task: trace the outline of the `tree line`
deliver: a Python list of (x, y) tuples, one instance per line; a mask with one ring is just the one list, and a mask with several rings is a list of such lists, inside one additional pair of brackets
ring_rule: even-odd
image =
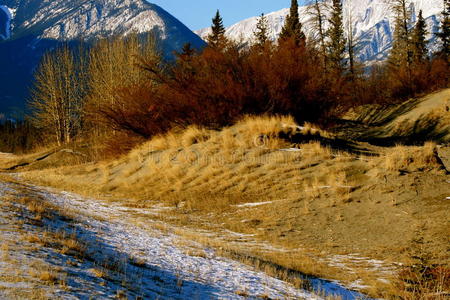
[(27, 120), (23, 120), (17, 121), (9, 119), (0, 119), (0, 152), (13, 153), (24, 153), (32, 149), (38, 145), (42, 144), (43, 138), (40, 131)]
[(325, 126), (330, 124), (351, 107), (369, 103), (391, 104), (419, 94), (448, 86), (449, 78), (450, 0), (445, 0), (439, 37), (441, 44), (439, 52), (428, 55), (426, 23), (420, 11), (416, 24), (412, 26), (408, 0), (392, 0), (390, 4), (396, 16), (394, 43), (387, 61), (369, 68), (356, 60), (359, 42), (355, 39), (351, 15), (345, 24), (342, 2), (338, 0), (312, 2), (308, 9), (313, 29), (313, 35), (306, 37), (300, 19), (297, 0), (292, 0), (290, 11), (277, 41), (270, 40), (267, 18), (263, 15), (259, 18), (251, 45), (245, 47), (227, 38), (219, 10), (212, 21), (211, 33), (207, 38), (207, 46), (203, 49), (195, 49), (187, 43), (171, 60), (164, 60), (152, 36), (132, 35), (99, 40), (92, 46), (81, 46), (76, 50), (66, 45), (44, 56), (35, 76), (35, 83), (29, 104), (31, 109), (30, 126), (44, 133), (44, 140), (61, 145), (80, 139), (88, 140), (99, 145), (114, 155), (131, 148), (137, 143), (177, 127), (181, 128), (194, 124), (214, 129), (230, 125), (244, 115), (273, 114), (293, 115), (299, 123), (309, 121)]

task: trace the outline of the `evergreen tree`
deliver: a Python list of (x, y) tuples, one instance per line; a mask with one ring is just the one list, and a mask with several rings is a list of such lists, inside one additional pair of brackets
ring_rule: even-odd
[(413, 71), (413, 59), (414, 53), (411, 38), (411, 31), (410, 27), (411, 13), (409, 9), (410, 0), (391, 0), (391, 7), (395, 14), (395, 22), (394, 39), (391, 52), (388, 59), (388, 63), (390, 68), (390, 76), (398, 81), (399, 85), (397, 89), (402, 96), (410, 96), (414, 94)]
[(395, 13), (396, 14), (395, 21), (394, 40), (391, 52), (389, 58), (389, 62), (392, 66), (399, 67), (405, 67), (410, 68), (412, 57), (412, 52), (410, 42), (410, 37), (409, 22), (411, 14), (407, 7), (408, 3), (408, 0), (394, 0), (391, 6)]
[(325, 29), (327, 20), (324, 13), (326, 6), (324, 2), (318, 0), (314, 0), (312, 4), (307, 7), (307, 13), (309, 14), (313, 30), (317, 34), (315, 37), (316, 41), (319, 45), (320, 53), (323, 59), (323, 63), (326, 70), (327, 67), (327, 54), (326, 35), (326, 31)]
[(357, 43), (358, 43), (354, 33), (354, 23), (353, 12), (349, 10), (347, 14), (348, 16), (346, 26), (347, 33), (346, 40), (347, 45), (346, 47), (348, 55), (349, 61), (349, 67), (350, 77), (352, 80), (355, 79), (356, 71), (356, 64), (355, 60)]
[(193, 56), (195, 54), (195, 50), (192, 46), (190, 42), (184, 44), (182, 49), (181, 56), (189, 58)]
[(282, 29), (278, 40), (282, 41), (287, 40), (293, 38), (297, 45), (304, 45), (306, 41), (306, 37), (302, 29), (302, 25), (299, 18), (298, 7), (298, 0), (292, 0), (291, 2), (290, 13), (287, 17), (284, 25)]
[(268, 32), (268, 21), (265, 15), (261, 14), (256, 25), (256, 29), (254, 32), (256, 43), (257, 46), (262, 47), (269, 41)]
[(428, 53), (426, 37), (427, 32), (425, 19), (423, 17), (422, 10), (420, 10), (417, 22), (412, 33), (412, 39), (411, 41), (413, 49), (413, 63), (421, 63), (427, 59)]
[(210, 47), (217, 48), (221, 48), (226, 40), (225, 35), (225, 27), (224, 27), (222, 18), (218, 9), (215, 16), (212, 20), (212, 24), (211, 28), (212, 30), (211, 34), (207, 37), (207, 41)]
[(343, 10), (341, 0), (333, 0), (332, 5), (333, 10), (330, 19), (329, 18), (330, 27), (328, 31), (329, 43), (328, 48), (328, 52), (329, 59), (331, 66), (336, 72), (341, 73), (344, 69), (345, 65), (344, 61), (346, 48), (346, 41), (344, 33), (343, 18)]
[(442, 55), (446, 58), (448, 63), (450, 64), (450, 0), (444, 0), (444, 9), (442, 13), (441, 29), (438, 35), (442, 42), (442, 47), (440, 53)]

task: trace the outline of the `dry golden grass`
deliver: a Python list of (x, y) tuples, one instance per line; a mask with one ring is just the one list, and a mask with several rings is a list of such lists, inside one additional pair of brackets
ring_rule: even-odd
[(245, 290), (238, 290), (234, 293), (237, 295), (242, 297), (247, 298), (250, 296)]
[[(279, 163), (288, 163), (299, 158), (299, 154), (281, 156), (278, 151), (270, 148), (288, 147), (287, 141), (282, 141), (278, 136), (284, 129), (282, 125), (293, 123), (292, 119), (287, 117), (268, 117), (265, 119), (247, 118), (231, 128), (226, 129), (220, 132), (210, 132), (194, 127), (189, 128), (185, 131), (176, 134), (170, 133), (163, 137), (158, 137), (136, 149), (127, 156), (115, 162), (99, 164), (97, 168), (91, 168), (81, 176), (74, 174), (80, 181), (72, 180), (73, 188), (68, 188), (80, 191), (79, 187), (84, 186), (88, 193), (90, 188), (94, 189), (101, 186), (105, 189), (117, 192), (131, 188), (140, 193), (144, 190), (147, 197), (155, 195), (157, 199), (174, 192), (181, 192), (187, 188), (191, 189), (208, 190), (212, 184), (217, 184), (217, 179), (222, 175), (222, 184), (215, 186), (222, 192), (231, 192), (244, 189), (236, 185), (243, 182), (238, 178), (250, 171), (247, 181), (257, 181), (261, 167), (279, 154)], [(47, 183), (61, 181), (65, 184), (70, 183), (64, 179), (67, 168), (61, 168), (45, 175), (42, 181)], [(311, 145), (311, 155), (315, 155), (320, 149), (320, 145)], [(84, 180), (88, 178), (91, 183), (97, 182), (96, 185), (86, 185)], [(156, 153), (151, 152), (157, 148), (166, 150)], [(40, 172), (35, 170), (31, 176)]]
[(9, 244), (10, 243), (5, 242), (0, 246), (0, 250), (4, 252), (9, 252), (10, 247)]
[(290, 128), (298, 126), (294, 120), (291, 116), (257, 116), (259, 117), (251, 116), (244, 117), (240, 122), (239, 121), (236, 125), (238, 131), (244, 132), (251, 137), (255, 135), (261, 134), (271, 136), (276, 136), (281, 132), (287, 130), (291, 130)]
[(35, 234), (26, 234), (25, 236), (24, 234), (23, 240), (24, 240), (30, 243), (37, 243), (44, 244), (44, 240), (43, 237)]
[(320, 159), (324, 160), (331, 159), (333, 156), (331, 149), (328, 147), (324, 147), (318, 142), (312, 142), (305, 144), (301, 145), (301, 149), (303, 150), (304, 156), (304, 157), (312, 159)]
[(68, 254), (72, 253), (75, 254), (80, 257), (84, 257), (87, 250), (87, 248), (85, 244), (77, 239), (75, 235), (71, 235), (70, 237), (61, 239), (58, 240), (61, 246), (60, 254)]
[[(297, 288), (312, 290), (312, 287), (307, 279), (302, 279), (301, 276), (307, 274), (313, 274), (320, 276), (341, 274), (340, 281), (346, 279), (350, 282), (356, 279), (360, 275), (342, 276), (343, 273), (341, 269), (324, 263), (311, 249), (296, 249), (295, 251), (283, 252), (271, 252), (253, 245), (251, 246), (247, 245), (245, 249), (241, 248), (238, 243), (226, 241), (220, 238), (216, 238), (203, 236), (199, 237), (198, 235), (184, 229), (177, 229), (176, 233), (180, 235), (199, 242), (210, 247), (217, 248), (217, 254), (237, 260), (253, 267), (271, 276), (290, 283)], [(336, 300), (341, 298), (330, 296), (326, 297), (324, 293), (323, 298)], [(367, 278), (373, 279), (373, 274), (367, 274)], [(320, 290), (313, 293), (321, 295)]]
[(396, 281), (396, 290), (400, 292), (400, 298), (407, 300), (427, 300), (425, 299), (442, 300), (447, 299), (450, 295), (450, 268), (439, 266), (435, 267), (418, 264), (416, 265), (406, 267), (400, 272)]
[[(295, 252), (299, 245), (306, 245), (319, 250), (315, 253), (320, 257), (327, 253), (356, 253), (396, 261), (402, 259), (403, 252), (413, 235), (417, 213), (434, 224), (429, 231), (430, 239), (443, 236), (438, 221), (444, 210), (420, 210), (428, 205), (420, 199), (442, 199), (444, 176), (435, 153), (436, 145), (431, 143), (418, 147), (399, 146), (384, 150), (377, 156), (361, 156), (328, 147), (306, 138), (304, 143), (296, 146), (299, 151), (281, 151), (292, 146), (289, 135), (299, 134), (332, 138), (332, 136), (307, 124), (300, 129), (289, 117), (247, 117), (234, 126), (218, 131), (209, 131), (193, 127), (182, 131), (178, 130), (155, 138), (117, 160), (79, 167), (67, 167), (21, 173), (23, 177), (45, 185), (49, 185), (91, 196), (126, 199), (129, 205), (136, 207), (152, 207), (156, 202), (177, 207), (167, 212), (163, 221), (220, 232), (224, 229), (253, 236), (259, 240)], [(215, 242), (203, 241), (223, 250), (231, 256), (236, 253), (246, 253), (250, 257), (245, 263), (254, 264), (254, 257), (291, 269), (319, 276), (339, 279), (349, 283), (360, 277), (374, 288), (370, 295), (380, 296), (387, 285), (377, 280), (377, 271), (357, 270), (347, 272), (318, 261), (316, 257), (298, 253), (291, 255), (246, 249), (247, 245), (230, 245), (229, 241)], [(271, 266), (262, 266), (266, 272), (288, 280), (284, 271), (270, 270)], [(442, 240), (435, 240), (431, 248), (435, 255), (442, 251)], [(261, 201), (267, 204), (254, 206), (247, 204)], [(405, 176), (398, 176), (398, 170), (407, 171)], [(420, 174), (422, 181), (416, 181)], [(446, 203), (438, 202), (442, 206)]]
[(7, 262), (11, 261), (10, 251), (10, 249), (11, 251), (9, 242), (5, 241), (4, 240), (1, 246), (0, 245), (0, 250), (1, 256), (0, 256), (2, 261)]
[[(79, 257), (84, 257), (86, 250), (86, 246), (82, 241), (78, 240), (75, 234), (71, 234), (64, 231), (60, 231), (54, 232), (46, 230), (42, 230), (40, 234), (36, 232), (24, 232), (22, 238), (23, 241), (30, 243), (59, 248), (59, 252), (62, 254), (66, 254), (75, 255)], [(30, 220), (41, 221), (44, 216), (48, 218), (51, 217), (52, 207), (47, 203), (38, 198), (26, 196), (17, 199), (17, 202), (23, 204), (28, 213), (31, 213)], [(13, 202), (13, 199), (9, 200)], [(40, 225), (41, 223), (36, 224)]]
[(95, 167), (88, 167), (76, 170), (72, 174), (74, 180), (67, 180), (66, 174), (72, 167), (53, 168), (51, 172), (39, 171), (25, 173), (24, 177), (33, 178), (38, 174), (42, 183), (52, 185), (59, 181), (64, 188), (91, 195), (108, 191), (117, 194), (124, 192), (129, 196), (139, 198), (138, 194), (153, 199), (171, 198), (170, 194), (182, 192), (188, 190), (196, 194), (200, 191), (211, 190), (222, 193), (233, 193), (245, 190), (255, 195), (255, 189), (243, 186), (248, 183), (252, 184), (263, 177), (267, 177), (286, 171), (280, 165), (311, 161), (311, 165), (320, 159), (327, 159), (331, 157), (331, 151), (317, 143), (302, 145), (304, 152), (283, 153), (277, 149), (290, 147), (289, 141), (280, 137), (299, 130), (291, 117), (247, 117), (234, 126), (218, 132), (192, 127), (188, 128), (184, 131), (173, 131), (164, 136), (157, 137), (134, 150), (128, 155), (113, 162), (101, 163)]
[(31, 268), (28, 272), (31, 277), (39, 280), (41, 284), (47, 284), (52, 285), (58, 282), (59, 276), (58, 272), (52, 269), (51, 270), (49, 266), (44, 265), (40, 263), (35, 266), (35, 267)]
[(41, 215), (46, 211), (46, 209), (42, 204), (37, 201), (32, 201), (27, 205), (27, 209), (31, 212), (36, 214)]
[(194, 126), (190, 126), (192, 127), (189, 127), (183, 132), (181, 140), (181, 145), (184, 147), (188, 147), (194, 144), (196, 144), (201, 143), (206, 141), (210, 138), (211, 134), (208, 130)]
[(335, 135), (328, 131), (322, 129), (318, 127), (313, 124), (306, 122), (304, 125), (299, 128), (301, 133), (304, 135), (309, 136), (307, 135), (314, 136), (318, 136), (331, 139), (335, 137)]
[(207, 257), (207, 255), (205, 251), (201, 249), (189, 249), (185, 251), (185, 254), (191, 256), (205, 258)]
[[(15, 192), (9, 192), (8, 197), (2, 197), (2, 212), (12, 213), (8, 217), (8, 226), (0, 231), (0, 258), (7, 265), (2, 267), (2, 271), (0, 275), (0, 281), (5, 282), (20, 283), (20, 289), (6, 286), (3, 295), (9, 299), (49, 299), (55, 296), (55, 290), (70, 290), (66, 280), (68, 275), (63, 272), (64, 266), (56, 268), (55, 263), (60, 259), (59, 254), (55, 259), (51, 258), (55, 252), (50, 249), (64, 253), (72, 250), (72, 257), (74, 252), (79, 260), (83, 256), (76, 253), (82, 252), (83, 244), (77, 240), (75, 235), (64, 231), (51, 231), (57, 229), (44, 222), (36, 222), (36, 216), (44, 215), (48, 218), (51, 214), (63, 216), (47, 203), (25, 185), (18, 185), (16, 181), (11, 179), (7, 181), (14, 185)], [(69, 220), (69, 212), (65, 211), (64, 216), (65, 220)], [(3, 236), (2, 231), (6, 229), (7, 234)], [(68, 259), (67, 262), (76, 260)], [(78, 266), (78, 262), (72, 266)], [(2, 181), (7, 180), (3, 177)], [(17, 227), (18, 232), (14, 231)], [(60, 260), (62, 264), (64, 259)]]
[(48, 271), (42, 271), (39, 275), (38, 279), (39, 278), (42, 281), (52, 283), (56, 282), (58, 280), (58, 276), (54, 272)]
[[(75, 234), (68, 231), (64, 228), (54, 228), (46, 222), (35, 222), (35, 216), (44, 214), (47, 218), (52, 214), (56, 217), (62, 217), (67, 223), (72, 221), (71, 212), (58, 210), (38, 196), (35, 190), (23, 185), (19, 185), (16, 180), (10, 178), (9, 182), (14, 185), (16, 191), (7, 197), (2, 209), (15, 211), (10, 220), (13, 224), (22, 219), (25, 219), (25, 223), (31, 225), (22, 228), (12, 244), (9, 240), (1, 242), (0, 252), (2, 260), (13, 266), (21, 266), (15, 270), (2, 269), (7, 275), (0, 274), (0, 281), (12, 280), (23, 283), (24, 289), (19, 292), (12, 288), (6, 288), (6, 295), (14, 295), (13, 299), (48, 299), (54, 295), (55, 289), (69, 291), (72, 287), (68, 285), (67, 276), (77, 276), (63, 273), (64, 265), (60, 267), (55, 267), (55, 262), (59, 261), (77, 267), (86, 258), (85, 252), (88, 247), (83, 241), (79, 240)], [(28, 259), (19, 261), (5, 258), (13, 250), (16, 258), (18, 253), (25, 254)], [(112, 257), (105, 265), (116, 272), (120, 272), (118, 262)], [(94, 274), (99, 277), (106, 277), (106, 273), (101, 273), (104, 268), (100, 267)], [(68, 258), (59, 260), (61, 256), (57, 255), (57, 259), (49, 259), (57, 251)]]
[(13, 154), (5, 156), (1, 156), (0, 159), (0, 168), (6, 168), (23, 163), (31, 161), (47, 153), (48, 153), (49, 149), (36, 149), (33, 153), (29, 154), (19, 155), (13, 155)]
[(432, 142), (428, 142), (422, 147), (408, 147), (399, 145), (387, 150), (385, 157), (385, 169), (392, 171), (397, 171), (401, 170), (416, 171), (439, 167), (436, 151), (436, 144)]
[(92, 273), (95, 276), (99, 278), (107, 278), (108, 275), (107, 272), (103, 269), (98, 268), (94, 268), (89, 270), (91, 274)]

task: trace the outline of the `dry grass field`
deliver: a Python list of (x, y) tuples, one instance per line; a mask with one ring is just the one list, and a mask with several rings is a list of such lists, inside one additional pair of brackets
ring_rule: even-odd
[[(340, 281), (378, 297), (410, 299), (444, 299), (450, 294), (450, 238), (450, 179), (447, 161), (449, 157), (449, 114), (450, 89), (425, 98), (405, 108), (398, 107), (385, 113), (385, 118), (373, 115), (369, 121), (358, 127), (361, 117), (349, 115), (348, 124), (330, 133), (308, 124), (300, 127), (289, 117), (247, 117), (233, 126), (216, 131), (195, 127), (173, 131), (165, 135), (156, 137), (122, 157), (112, 161), (88, 162), (81, 153), (61, 150), (39, 161), (32, 157), (4, 157), (1, 163), (4, 168), (22, 164), (14, 170), (20, 172), (20, 178), (39, 184), (115, 202), (119, 201), (136, 208), (159, 208), (159, 213), (152, 218), (177, 227), (179, 233), (218, 249), (231, 256), (266, 269), (269, 273), (289, 270)], [(408, 146), (415, 137), (419, 144)], [(427, 142), (427, 136), (438, 142)], [(67, 244), (68, 251), (75, 245)]]

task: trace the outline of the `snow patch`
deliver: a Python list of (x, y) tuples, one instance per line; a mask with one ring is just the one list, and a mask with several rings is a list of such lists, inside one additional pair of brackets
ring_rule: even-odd
[[(307, 291), (296, 288), (282, 281), (267, 275), (241, 263), (225, 258), (217, 256), (212, 249), (204, 249), (206, 255), (201, 257), (189, 255), (185, 248), (179, 244), (180, 237), (170, 233), (162, 232), (147, 225), (150, 220), (146, 219), (139, 223), (131, 217), (130, 211), (135, 210), (141, 212), (146, 210), (121, 207), (112, 203), (108, 206), (94, 200), (83, 198), (74, 194), (66, 193), (58, 194), (36, 188), (36, 192), (64, 210), (76, 212), (78, 219), (78, 227), (85, 227), (87, 232), (96, 233), (81, 238), (85, 240), (91, 239), (93, 245), (100, 240), (103, 247), (96, 250), (98, 253), (105, 252), (104, 245), (113, 252), (138, 259), (154, 270), (152, 276), (165, 283), (170, 283), (175, 277), (183, 281), (181, 289), (175, 285), (165, 284), (160, 287), (162, 294), (169, 299), (244, 299), (235, 292), (244, 290), (252, 299), (265, 294), (271, 298), (296, 299), (302, 298), (311, 299), (324, 299)], [(145, 298), (153, 298), (152, 289), (148, 289), (152, 284), (151, 279), (143, 278), (142, 292)]]
[(362, 282), (363, 281), (359, 279), (353, 282), (349, 285), (351, 288), (358, 289), (365, 289), (370, 287), (368, 286), (363, 284)]
[(9, 39), (11, 36), (11, 22), (15, 15), (15, 9), (11, 9), (8, 7), (4, 5), (0, 5), (0, 10), (2, 10), (6, 15), (7, 21), (6, 19), (5, 26), (4, 30), (5, 28), (4, 34), (0, 34), (0, 37), (4, 40)]
[(303, 150), (299, 148), (287, 148), (285, 149), (279, 149), (279, 151), (288, 152), (300, 152)]
[(264, 202), (255, 202), (247, 203), (236, 205), (236, 207), (252, 207), (264, 205), (269, 204), (274, 202), (272, 201), (268, 201)]
[[(244, 290), (251, 300), (263, 295), (277, 299), (323, 299), (323, 297), (304, 290), (295, 288), (291, 285), (241, 263), (219, 256), (212, 250), (196, 244), (206, 254), (200, 257), (187, 254), (187, 247), (195, 246), (192, 242), (185, 240), (169, 231), (161, 231), (153, 227), (151, 218), (136, 218), (134, 212), (140, 215), (150, 210), (144, 209), (124, 207), (117, 203), (105, 202), (86, 198), (70, 193), (58, 193), (49, 188), (27, 186), (38, 195), (72, 215), (76, 216), (77, 227), (88, 234), (80, 238), (86, 241), (90, 239), (94, 246), (99, 241), (98, 252), (110, 251), (113, 255), (118, 253), (145, 262), (145, 266), (152, 270), (152, 277), (157, 277), (165, 283), (159, 287), (159, 292), (168, 298), (181, 299), (244, 299), (235, 292)], [(344, 299), (367, 299), (362, 294), (345, 288), (337, 282), (324, 280), (319, 278), (308, 278), (314, 291), (322, 291), (324, 296), (335, 295), (340, 296)], [(142, 295), (153, 296), (155, 282), (150, 278), (142, 277)], [(169, 284), (175, 277), (183, 280), (182, 288), (177, 288), (177, 284)], [(13, 187), (0, 182), (0, 193)], [(247, 235), (241, 235), (242, 238), (251, 238)], [(192, 246), (181, 246), (187, 243)]]

